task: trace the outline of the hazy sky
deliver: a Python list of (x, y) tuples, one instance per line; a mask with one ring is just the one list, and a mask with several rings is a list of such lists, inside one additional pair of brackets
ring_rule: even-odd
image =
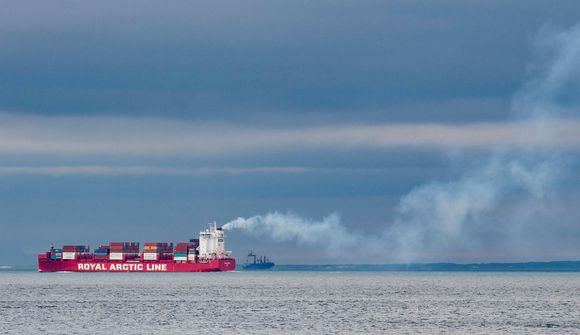
[[(23, 1), (4, 3), (0, 18), (0, 264), (29, 264), (50, 244), (97, 244), (116, 240), (139, 241), (181, 241), (196, 235), (210, 221), (223, 222), (275, 212), (292, 214), (302, 224), (315, 226), (336, 212), (341, 237), (331, 249), (324, 247), (326, 230), (313, 242), (290, 234), (285, 238), (252, 235), (238, 229), (228, 232), (227, 247), (240, 257), (251, 248), (281, 263), (420, 261), (470, 261), (580, 259), (580, 176), (577, 162), (580, 152), (580, 69), (580, 2), (576, 1), (225, 1), (206, 3), (190, 1), (101, 1), (97, 2)], [(372, 251), (359, 247), (372, 240)]]

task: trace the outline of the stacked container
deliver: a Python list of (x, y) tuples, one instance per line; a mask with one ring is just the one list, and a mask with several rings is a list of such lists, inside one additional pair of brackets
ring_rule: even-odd
[(107, 245), (100, 245), (99, 248), (94, 251), (94, 259), (99, 260), (105, 260), (109, 259), (109, 253), (110, 247)]
[[(108, 245), (101, 245), (91, 254), (90, 246), (84, 245), (66, 245), (61, 249), (55, 249), (51, 247), (50, 252), (46, 256), (53, 260), (80, 260), (84, 259), (104, 261), (110, 260), (115, 261), (139, 260), (139, 242), (112, 242)], [(143, 252), (141, 256), (141, 260), (146, 261), (158, 261), (162, 260), (180, 262), (196, 262), (199, 256), (200, 239), (192, 239), (187, 242), (183, 242), (175, 244), (166, 242), (148, 242), (144, 243)]]
[(173, 255), (173, 243), (161, 242), (145, 242), (144, 245), (143, 256), (143, 260), (149, 261), (160, 260), (171, 260)]
[(124, 260), (137, 257), (139, 252), (139, 242), (111, 242), (109, 246), (109, 260)]
[(190, 239), (187, 250), (188, 250), (187, 257), (188, 261), (196, 261), (196, 259), (199, 253), (198, 249), (199, 245), (199, 239)]
[(174, 261), (184, 262), (187, 261), (187, 255), (189, 242), (183, 242), (181, 243), (177, 243), (175, 246), (173, 253), (173, 257)]
[(157, 247), (157, 243), (151, 242), (144, 242), (143, 260), (148, 260), (153, 261), (158, 259)]
[(62, 249), (62, 259), (65, 260), (74, 260), (78, 258), (88, 258), (86, 257), (90, 252), (90, 247), (85, 245), (64, 245)]
[(159, 248), (160, 259), (163, 260), (172, 260), (173, 258), (173, 251), (174, 247), (173, 243), (168, 243), (164, 242)]
[(50, 254), (50, 259), (54, 260), (58, 260), (62, 259), (62, 249), (51, 249)]
[(112, 242), (108, 245), (110, 246), (109, 252), (110, 251), (109, 255), (109, 259), (112, 260), (123, 260), (124, 254), (123, 254), (125, 242)]

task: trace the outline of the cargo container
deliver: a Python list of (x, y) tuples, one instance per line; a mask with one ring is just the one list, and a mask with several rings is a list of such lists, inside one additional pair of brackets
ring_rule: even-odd
[(124, 254), (121, 252), (111, 252), (109, 255), (109, 259), (112, 260), (124, 260)]
[[(72, 260), (76, 259), (76, 252), (71, 252), (63, 251), (62, 255), (62, 259), (65, 259)], [(65, 250), (64, 247), (63, 250)]]
[(159, 256), (157, 253), (143, 253), (143, 260), (151, 261), (154, 260), (158, 260)]

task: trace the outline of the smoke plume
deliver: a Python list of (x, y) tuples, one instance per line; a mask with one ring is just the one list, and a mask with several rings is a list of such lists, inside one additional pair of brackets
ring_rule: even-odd
[[(294, 214), (272, 213), (237, 219), (225, 225), (224, 229), (243, 229), (252, 234), (264, 235), (280, 241), (294, 240), (303, 244), (324, 246), (328, 255), (344, 256), (337, 251), (360, 246), (359, 251), (392, 260), (412, 260), (423, 259), (430, 254), (448, 255), (475, 250), (484, 251), (492, 249), (505, 253), (524, 255), (533, 248), (541, 248), (539, 241), (552, 230), (561, 218), (554, 215), (550, 208), (557, 203), (563, 181), (575, 162), (573, 155), (551, 144), (557, 143), (562, 135), (554, 123), (578, 118), (580, 104), (580, 24), (566, 31), (558, 31), (549, 27), (542, 28), (536, 40), (533, 57), (528, 69), (530, 78), (514, 96), (512, 106), (512, 121), (531, 123), (531, 133), (513, 133), (514, 141), (525, 145), (514, 146), (506, 145), (495, 148), (482, 163), (465, 171), (456, 180), (431, 182), (412, 190), (400, 200), (395, 216), (379, 236), (365, 236), (348, 231), (335, 213), (319, 221), (309, 220)], [(574, 227), (577, 234), (579, 226)]]
[(292, 213), (285, 214), (276, 212), (272, 212), (265, 215), (258, 215), (247, 218), (238, 218), (224, 225), (222, 228), (226, 230), (237, 229), (242, 229), (256, 236), (266, 236), (280, 242), (287, 241), (295, 241), (302, 245), (313, 246), (318, 246), (325, 252), (327, 256), (334, 257), (345, 256), (342, 251), (351, 250), (361, 238), (347, 231), (346, 227), (340, 223), (340, 217), (335, 213), (328, 216), (319, 221), (304, 218)]

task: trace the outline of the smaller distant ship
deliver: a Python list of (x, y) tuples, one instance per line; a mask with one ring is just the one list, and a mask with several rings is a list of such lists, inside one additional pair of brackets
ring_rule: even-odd
[(247, 255), (246, 262), (241, 266), (245, 270), (263, 270), (270, 269), (275, 266), (275, 263), (271, 262), (267, 257), (263, 256), (259, 256), (253, 253), (253, 251), (249, 251), (251, 252)]

